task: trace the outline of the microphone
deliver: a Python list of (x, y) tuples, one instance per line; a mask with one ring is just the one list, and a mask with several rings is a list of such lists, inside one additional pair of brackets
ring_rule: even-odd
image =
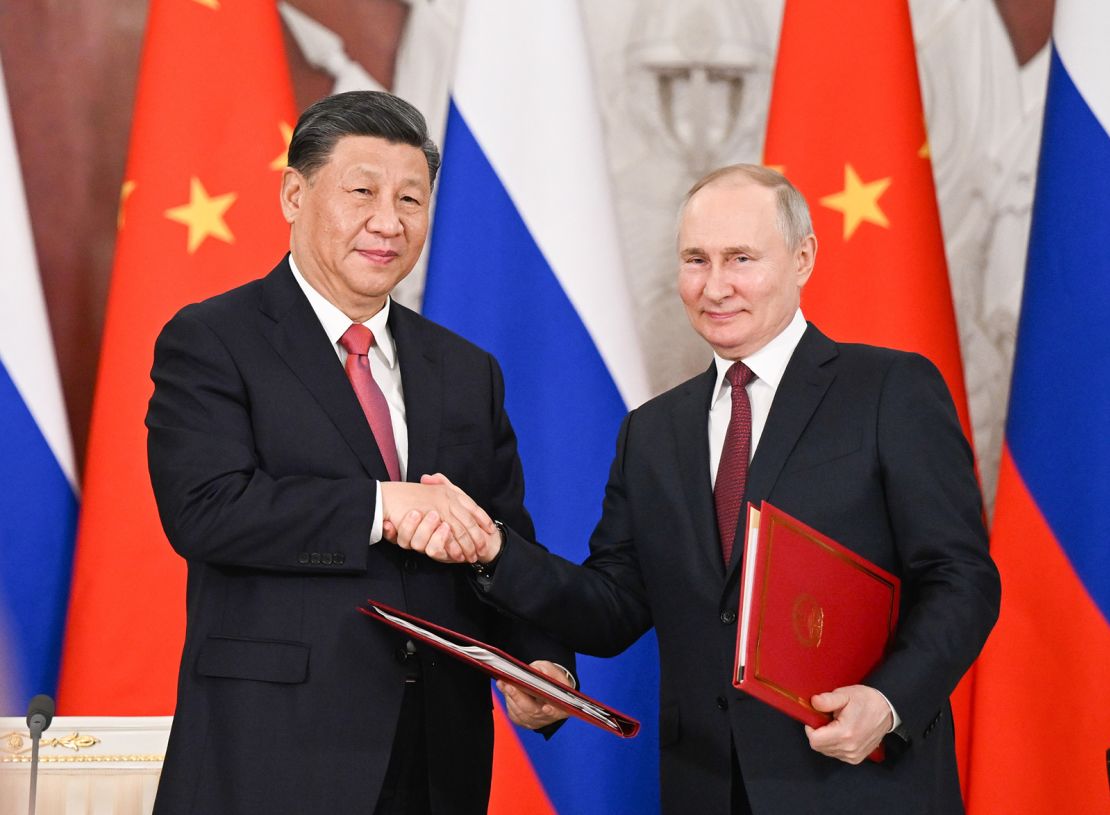
[(32, 741), (32, 753), (30, 773), (29, 815), (35, 815), (36, 805), (39, 746), (41, 735), (50, 725), (55, 711), (55, 702), (49, 695), (41, 694), (31, 698), (26, 719)]
[(42, 693), (32, 698), (29, 704), (26, 721), (33, 739), (38, 737), (49, 727), (55, 712), (55, 701), (49, 696)]

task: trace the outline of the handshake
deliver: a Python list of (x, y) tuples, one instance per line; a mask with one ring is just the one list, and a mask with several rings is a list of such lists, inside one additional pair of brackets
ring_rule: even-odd
[[(441, 474), (423, 475), (419, 484), (404, 482), (381, 482), (384, 538), (403, 548), (423, 553), (434, 560), (444, 563), (489, 563), (500, 554), (502, 540), (500, 532), (488, 514), (463, 491)], [(504, 695), (510, 721), (532, 730), (548, 726), (566, 717), (566, 712), (556, 708), (543, 698), (534, 696), (518, 685), (498, 680), (497, 687)], [(557, 681), (573, 687), (569, 672), (561, 666), (546, 660), (536, 660), (530, 666)]]
[(383, 537), (403, 548), (420, 552), (441, 563), (490, 563), (501, 551), (501, 533), (487, 513), (462, 490), (441, 474), (423, 475), (419, 484), (406, 482), (381, 482), (383, 525)]

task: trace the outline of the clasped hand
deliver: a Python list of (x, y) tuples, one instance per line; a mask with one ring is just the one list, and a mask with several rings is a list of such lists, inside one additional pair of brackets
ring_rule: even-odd
[(491, 541), (500, 542), (500, 535), (488, 514), (463, 491), (440, 474), (422, 476), (421, 483), (397, 482), (382, 482), (383, 536), (403, 548), (418, 551), (440, 562), (453, 563), (487, 561), (492, 558), (487, 553)]
[(885, 697), (876, 689), (862, 685), (852, 685), (812, 696), (811, 703), (817, 711), (833, 714), (834, 720), (818, 729), (805, 725), (805, 731), (812, 749), (825, 755), (852, 764), (859, 764), (872, 753), (892, 727), (892, 711)]
[[(441, 474), (422, 476), (420, 483), (382, 482), (383, 517), (383, 536), (402, 548), (421, 552), (441, 563), (490, 562), (500, 551), (500, 535), (489, 516), (463, 491)], [(566, 713), (542, 698), (534, 696), (518, 685), (499, 680), (497, 686), (504, 696), (509, 717), (515, 724), (533, 730), (545, 727), (567, 717)], [(567, 686), (572, 684), (564, 669), (547, 660), (531, 662), (533, 668)]]

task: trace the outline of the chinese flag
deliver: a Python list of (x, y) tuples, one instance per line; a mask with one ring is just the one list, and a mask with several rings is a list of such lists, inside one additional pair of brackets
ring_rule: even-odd
[(288, 247), (288, 229), (279, 209), (279, 184), (295, 110), (274, 0), (155, 0), (151, 4), (138, 85), (128, 164), (120, 201), (120, 225), (94, 404), (59, 690), (59, 710), (68, 715), (159, 715), (173, 712), (178, 667), (184, 635), (184, 562), (172, 551), (159, 522), (147, 471), (144, 415), (152, 387), (149, 377), (154, 341), (161, 328), (179, 308), (265, 274)]
[[(819, 245), (816, 269), (803, 293), (804, 315), (837, 340), (869, 343), (922, 353), (936, 364), (949, 386), (966, 435), (971, 439), (961, 358), (930, 162), (908, 5), (902, 0), (861, 0), (850, 7), (821, 0), (787, 0), (774, 80), (764, 163), (780, 168), (809, 200)], [(957, 752), (966, 778), (970, 684), (970, 672), (952, 697), (957, 730)]]

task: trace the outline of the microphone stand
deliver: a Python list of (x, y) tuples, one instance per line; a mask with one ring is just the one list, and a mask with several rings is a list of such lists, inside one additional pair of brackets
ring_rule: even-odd
[(39, 758), (39, 747), (42, 729), (37, 727), (32, 727), (30, 732), (32, 741), (32, 750), (31, 759), (29, 803), (28, 815), (35, 815), (36, 811), (37, 783), (37, 774)]
[(45, 695), (36, 695), (30, 702), (26, 721), (28, 725), (32, 744), (29, 802), (28, 815), (35, 815), (36, 809), (37, 787), (37, 777), (39, 758), (39, 750), (41, 735), (48, 727), (54, 715), (55, 706), (53, 699)]

